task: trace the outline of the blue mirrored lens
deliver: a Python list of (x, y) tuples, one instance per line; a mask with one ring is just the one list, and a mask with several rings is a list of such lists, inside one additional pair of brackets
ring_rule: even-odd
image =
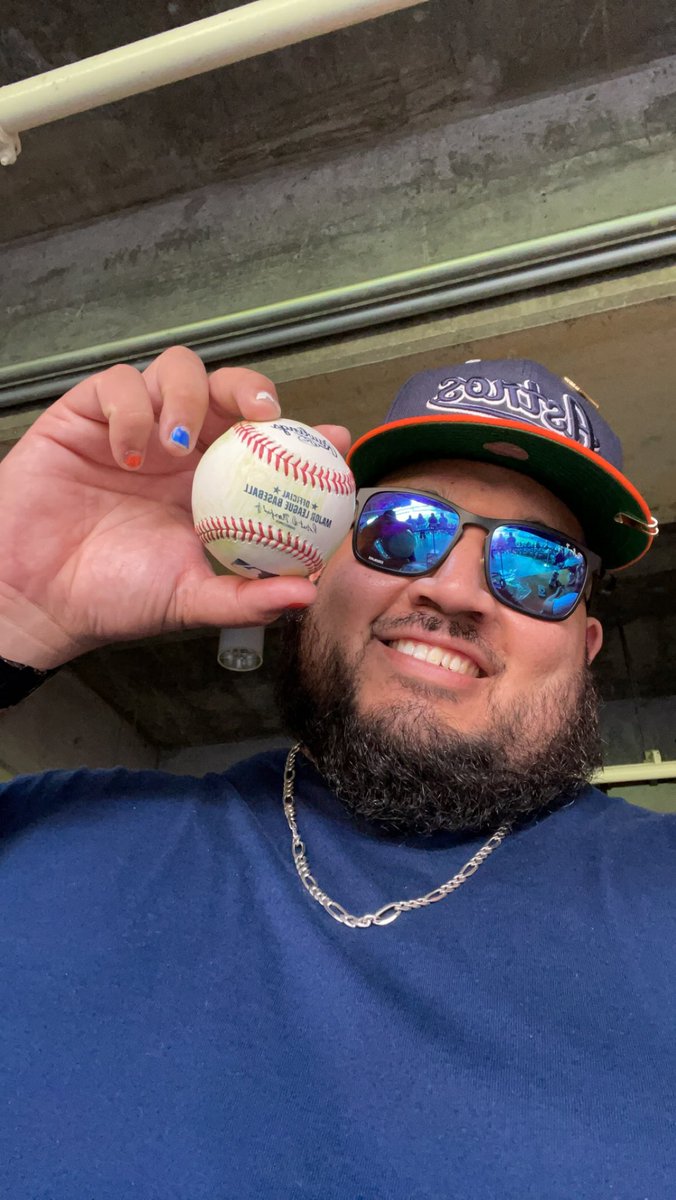
[(415, 575), (429, 571), (447, 550), (459, 528), (459, 517), (455, 513), (440, 506), (428, 497), (387, 491), (370, 497), (359, 517), (355, 541), (358, 554), (365, 561), (407, 574)]
[(577, 548), (538, 532), (506, 525), (497, 528), (491, 536), (488, 555), (490, 584), (496, 595), (532, 615), (561, 619), (571, 612), (585, 584), (586, 566), (584, 556)]

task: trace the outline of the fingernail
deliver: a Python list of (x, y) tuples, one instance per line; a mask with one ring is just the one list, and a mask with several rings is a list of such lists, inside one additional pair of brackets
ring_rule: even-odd
[(140, 467), (143, 460), (143, 456), (140, 452), (129, 451), (124, 454), (123, 459), (124, 464), (127, 468), (136, 469)]
[(278, 401), (267, 391), (260, 391), (255, 396), (256, 400), (267, 403), (275, 412), (277, 416), (281, 415), (281, 408)]
[(190, 444), (190, 435), (188, 430), (184, 427), (179, 425), (174, 428), (170, 436), (170, 440), (175, 444), (187, 449)]

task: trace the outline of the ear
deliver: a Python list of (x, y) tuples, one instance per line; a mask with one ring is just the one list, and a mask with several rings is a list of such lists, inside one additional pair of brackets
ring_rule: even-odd
[(603, 630), (601, 625), (597, 618), (593, 617), (587, 617), (586, 642), (587, 663), (591, 664), (602, 647), (603, 641)]

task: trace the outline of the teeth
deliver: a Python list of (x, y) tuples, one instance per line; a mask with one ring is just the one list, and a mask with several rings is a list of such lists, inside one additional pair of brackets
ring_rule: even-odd
[(440, 647), (421, 643), (411, 640), (397, 640), (389, 643), (390, 647), (399, 652), (443, 667), (448, 670), (476, 677), (480, 674), (479, 668), (470, 660), (453, 652), (445, 651)]

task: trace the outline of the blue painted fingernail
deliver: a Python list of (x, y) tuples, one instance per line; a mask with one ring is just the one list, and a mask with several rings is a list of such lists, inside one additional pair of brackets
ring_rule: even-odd
[(182, 426), (178, 426), (173, 429), (169, 439), (174, 443), (184, 448), (188, 448), (190, 444), (190, 435), (188, 430)]

